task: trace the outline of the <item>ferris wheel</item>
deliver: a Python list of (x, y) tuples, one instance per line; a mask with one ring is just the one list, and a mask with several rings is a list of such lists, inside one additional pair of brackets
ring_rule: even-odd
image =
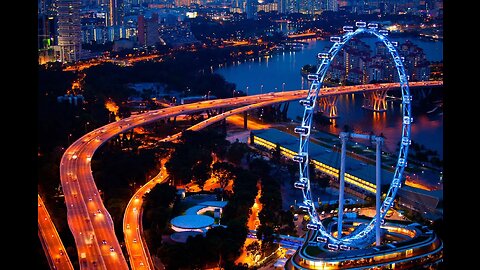
[[(318, 53), (320, 64), (315, 74), (308, 74), (308, 80), (312, 82), (306, 99), (300, 100), (300, 104), (304, 106), (304, 113), (301, 126), (295, 128), (295, 133), (298, 133), (300, 137), (298, 154), (293, 157), (294, 161), (298, 162), (300, 171), (299, 180), (294, 183), (295, 188), (301, 189), (303, 194), (303, 202), (299, 207), (308, 212), (310, 220), (306, 227), (317, 232), (317, 236), (313, 241), (331, 244), (349, 249), (366, 247), (375, 241), (375, 226), (383, 223), (388, 210), (392, 205), (397, 192), (402, 184), (402, 176), (407, 163), (408, 148), (411, 143), (410, 136), (412, 119), (411, 112), (411, 97), (408, 84), (408, 77), (405, 71), (402, 60), (395, 47), (399, 46), (397, 42), (392, 42), (387, 39), (388, 30), (378, 29), (377, 23), (356, 22), (355, 26), (343, 26), (344, 36), (329, 37), (333, 45), (327, 53)], [(334, 58), (347, 42), (359, 34), (371, 34), (385, 44), (393, 59), (398, 74), (402, 97), (402, 134), (399, 152), (393, 178), (385, 198), (380, 207), (380, 214), (375, 217), (365, 226), (359, 226), (351, 233), (343, 237), (340, 231), (336, 238), (328, 232), (322, 223), (316, 210), (312, 198), (309, 170), (309, 140), (312, 128), (312, 120), (318, 97), (321, 90), (323, 81), (330, 65)], [(341, 216), (339, 220), (341, 227)]]

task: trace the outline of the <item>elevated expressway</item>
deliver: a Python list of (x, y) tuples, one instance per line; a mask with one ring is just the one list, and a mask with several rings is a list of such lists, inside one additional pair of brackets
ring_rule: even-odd
[(130, 265), (132, 269), (155, 269), (153, 266), (153, 262), (143, 236), (142, 218), (143, 210), (143, 196), (147, 193), (157, 184), (166, 182), (168, 178), (165, 168), (162, 165), (160, 172), (153, 178), (137, 190), (134, 195), (130, 200), (125, 210), (123, 222), (123, 229), (125, 242), (130, 261)]
[(38, 194), (38, 232), (41, 243), (46, 255), (49, 264), (51, 269), (68, 270), (73, 270), (73, 266), (62, 242), (46, 208), (46, 207), (41, 198)]
[[(65, 152), (61, 160), (60, 173), (67, 209), (68, 223), (76, 243), (81, 269), (129, 269), (121, 250), (120, 245), (115, 235), (112, 218), (104, 206), (92, 175), (90, 161), (95, 151), (105, 142), (117, 135), (138, 126), (148, 124), (166, 118), (184, 114), (188, 114), (211, 109), (246, 106), (222, 114), (196, 125), (195, 131), (205, 127), (228, 116), (248, 110), (276, 103), (297, 100), (307, 95), (308, 90), (297, 90), (293, 91), (280, 92), (224, 99), (209, 100), (151, 111), (117, 121), (96, 129), (75, 141)], [(325, 96), (373, 91), (383, 88), (393, 88), (398, 87), (398, 83), (379, 84), (336, 87), (323, 89), (321, 95)], [(442, 81), (430, 81), (426, 82), (411, 82), (409, 87), (432, 87), (444, 85)], [(144, 262), (151, 262), (146, 256)], [(127, 248), (134, 245), (128, 243)]]

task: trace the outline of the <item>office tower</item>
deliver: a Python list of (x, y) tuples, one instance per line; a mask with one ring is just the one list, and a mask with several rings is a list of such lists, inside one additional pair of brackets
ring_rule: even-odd
[(258, 4), (257, 0), (246, 0), (246, 6), (245, 10), (247, 17), (247, 19), (257, 19), (257, 4)]
[(282, 13), (284, 14), (288, 13), (287, 10), (287, 1), (289, 0), (277, 0), (278, 2), (277, 1), (278, 7), (277, 5), (278, 9), (278, 13)]
[(81, 55), (81, 33), (80, 10), (81, 0), (58, 0), (57, 4), (58, 16), (58, 43), (60, 50), (60, 60), (63, 62), (74, 62), (79, 60)]
[(324, 10), (327, 11), (338, 11), (338, 0), (324, 0)]
[(158, 14), (154, 13), (150, 19), (146, 18), (142, 15), (138, 15), (138, 42), (140, 46), (151, 46), (156, 44), (159, 40), (159, 23)]
[(123, 25), (124, 5), (124, 0), (109, 0), (108, 19), (108, 26), (119, 26)]

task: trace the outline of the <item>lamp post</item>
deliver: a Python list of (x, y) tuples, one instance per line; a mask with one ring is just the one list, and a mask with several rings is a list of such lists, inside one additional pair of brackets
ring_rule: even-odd
[(246, 86), (246, 94), (248, 97), (248, 88), (250, 87)]
[(282, 92), (284, 92), (285, 88), (284, 90), (285, 86), (285, 82), (283, 82), (282, 85)]
[(261, 94), (263, 94), (263, 84), (261, 84)]

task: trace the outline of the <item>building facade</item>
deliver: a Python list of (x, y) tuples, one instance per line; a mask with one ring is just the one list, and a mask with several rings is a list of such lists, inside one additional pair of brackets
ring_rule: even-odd
[(247, 17), (247, 19), (257, 19), (257, 6), (258, 2), (255, 0), (246, 0), (246, 5), (245, 10)]
[(151, 18), (146, 18), (142, 15), (138, 15), (138, 32), (137, 36), (138, 38), (138, 42), (140, 46), (152, 46), (159, 42), (159, 18), (157, 13), (153, 13)]
[(81, 57), (81, 33), (80, 10), (81, 0), (58, 0), (57, 4), (58, 10), (58, 35), (59, 57), (61, 62), (73, 62), (78, 61)]

